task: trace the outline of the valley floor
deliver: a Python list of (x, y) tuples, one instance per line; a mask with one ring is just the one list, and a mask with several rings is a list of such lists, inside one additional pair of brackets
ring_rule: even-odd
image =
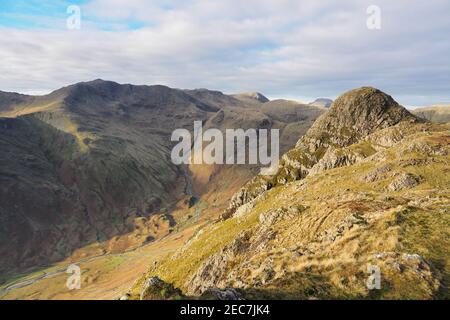
[[(196, 226), (192, 226), (181, 231), (170, 235), (164, 238), (127, 252), (93, 257), (76, 262), (62, 262), (51, 267), (15, 278), (0, 287), (0, 300), (25, 299), (34, 299), (85, 300), (106, 300), (117, 299), (132, 286), (138, 277), (144, 273), (153, 262), (172, 253), (184, 243), (195, 231)], [(81, 267), (81, 288), (77, 290), (68, 290), (65, 283), (71, 274), (65, 273), (67, 266), (73, 263)]]

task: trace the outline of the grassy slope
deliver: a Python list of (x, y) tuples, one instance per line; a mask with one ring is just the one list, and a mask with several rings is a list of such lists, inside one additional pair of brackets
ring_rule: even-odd
[[(276, 223), (272, 228), (278, 233), (275, 239), (269, 241), (269, 249), (261, 252), (248, 252), (237, 256), (227, 264), (228, 272), (236, 271), (248, 286), (246, 290), (249, 297), (282, 298), (419, 298), (448, 297), (449, 265), (449, 230), (450, 220), (448, 212), (450, 198), (449, 151), (449, 130), (440, 132), (415, 134), (386, 151), (384, 161), (375, 158), (351, 166), (333, 169), (310, 176), (304, 180), (277, 187), (267, 193), (267, 198), (256, 205), (249, 214), (239, 218), (233, 218), (206, 227), (174, 256), (165, 260), (145, 276), (157, 275), (183, 289), (187, 289), (190, 277), (210, 256), (219, 252), (234, 240), (237, 235), (243, 231), (257, 228), (260, 213), (300, 205), (308, 208), (299, 215)], [(387, 187), (400, 173), (411, 173), (421, 177), (421, 183), (414, 188), (397, 191), (387, 191)], [(381, 291), (368, 291), (364, 283), (367, 278), (367, 264), (377, 264), (381, 267), (383, 286)], [(259, 276), (257, 268), (267, 260), (271, 259), (275, 278), (265, 285), (253, 286)], [(418, 276), (417, 265), (401, 258), (401, 254), (419, 254), (431, 265), (431, 274), (424, 270), (422, 276)], [(382, 179), (372, 182), (366, 182), (360, 179), (382, 165), (388, 165), (392, 168)], [(414, 143), (444, 150), (442, 154), (428, 154), (409, 148)], [(350, 226), (344, 223), (349, 216), (361, 216), (364, 222)], [(429, 163), (416, 165), (407, 164), (416, 159), (433, 160)], [(131, 292), (137, 294), (144, 278), (140, 278)], [(306, 247), (313, 252), (298, 255), (298, 247)], [(218, 279), (218, 283), (233, 285), (233, 279)], [(372, 152), (372, 148), (365, 142), (360, 148)], [(336, 226), (344, 225), (344, 232), (336, 234)], [(338, 235), (334, 241), (327, 240), (327, 235)], [(384, 258), (375, 258), (377, 253), (385, 254)]]

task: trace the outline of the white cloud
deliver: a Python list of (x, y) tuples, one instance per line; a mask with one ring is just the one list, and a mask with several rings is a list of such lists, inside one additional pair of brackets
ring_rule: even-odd
[[(182, 88), (203, 87), (231, 92), (236, 91), (257, 90), (271, 96), (309, 97), (318, 96), (334, 96), (355, 86), (373, 85), (402, 98), (405, 104), (424, 104), (450, 101), (450, 80), (450, 44), (447, 37), (450, 33), (449, 2), (442, 0), (427, 1), (377, 1), (382, 11), (382, 30), (372, 32), (366, 28), (366, 9), (373, 1), (297, 1), (260, 1), (142, 1), (96, 0), (82, 8), (85, 20), (80, 31), (61, 29), (18, 30), (10, 28), (0, 28), (0, 90), (33, 91), (51, 90), (70, 83), (98, 78), (138, 84), (163, 84)], [(143, 23), (145, 27), (135, 30), (118, 27), (116, 31), (108, 32), (97, 29), (103, 23), (122, 25), (131, 21)]]

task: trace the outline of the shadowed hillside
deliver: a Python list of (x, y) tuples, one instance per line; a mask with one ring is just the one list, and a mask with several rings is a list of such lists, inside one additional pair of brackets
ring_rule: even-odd
[(422, 118), (438, 123), (443, 123), (450, 122), (450, 105), (436, 105), (429, 107), (419, 108), (412, 110), (412, 113)]
[[(170, 158), (172, 144), (170, 137), (173, 130), (183, 128), (193, 131), (193, 121), (201, 120), (207, 125), (214, 125), (222, 130), (229, 128), (278, 128), (283, 132), (302, 135), (323, 110), (302, 105), (288, 106), (284, 104), (261, 107), (265, 103), (258, 101), (249, 103), (216, 91), (172, 89), (164, 86), (144, 86), (124, 85), (102, 80), (95, 80), (62, 88), (44, 96), (30, 96), (0, 92), (0, 143), (2, 152), (0, 156), (0, 229), (0, 252), (3, 256), (0, 267), (1, 274), (8, 274), (61, 260), (73, 254), (80, 257), (122, 251), (161, 237), (179, 227), (190, 223), (189, 217), (213, 219), (223, 210), (228, 198), (244, 183), (253, 176), (258, 168), (254, 166), (214, 166), (186, 167), (173, 165)], [(293, 140), (282, 143), (282, 152), (293, 146)]]

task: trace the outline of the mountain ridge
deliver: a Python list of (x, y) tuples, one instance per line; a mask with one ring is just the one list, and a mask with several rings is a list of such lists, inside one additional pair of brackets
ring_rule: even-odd
[(309, 105), (318, 106), (329, 108), (333, 102), (333, 100), (332, 99), (324, 98), (318, 98), (313, 101), (309, 103)]
[(412, 113), (422, 118), (429, 120), (433, 122), (441, 123), (445, 123), (450, 121), (450, 105), (448, 105), (442, 104), (444, 105), (435, 105), (427, 107), (419, 108), (412, 110)]
[[(168, 234), (180, 226), (198, 223), (195, 219), (211, 219), (221, 211), (227, 198), (258, 170), (257, 166), (226, 166), (178, 167), (169, 160), (172, 144), (169, 137), (174, 129), (183, 128), (193, 131), (193, 120), (202, 120), (206, 126), (212, 118), (222, 119), (218, 125), (220, 129), (272, 127), (298, 135), (303, 134), (322, 110), (297, 106), (286, 111), (300, 116), (272, 119), (270, 107), (260, 111), (260, 105), (250, 105), (219, 92), (181, 90), (159, 85), (151, 86), (136, 86), (97, 79), (60, 88), (47, 95), (0, 101), (1, 135), (2, 152), (0, 162), (5, 169), (0, 172), (1, 188), (0, 218), (10, 220), (8, 226), (2, 224), (0, 252), (6, 257), (0, 266), (0, 274), (10, 273), (63, 260), (73, 255), (95, 255), (133, 248)], [(21, 201), (16, 195), (27, 194), (34, 209), (20, 205)], [(52, 141), (67, 141), (70, 148), (56, 157), (60, 145)], [(281, 150), (287, 150), (295, 141), (282, 141)], [(48, 177), (48, 182), (42, 186), (39, 178), (42, 174)], [(206, 207), (210, 208), (206, 216), (198, 216)], [(16, 162), (14, 154), (21, 154), (22, 161)]]

